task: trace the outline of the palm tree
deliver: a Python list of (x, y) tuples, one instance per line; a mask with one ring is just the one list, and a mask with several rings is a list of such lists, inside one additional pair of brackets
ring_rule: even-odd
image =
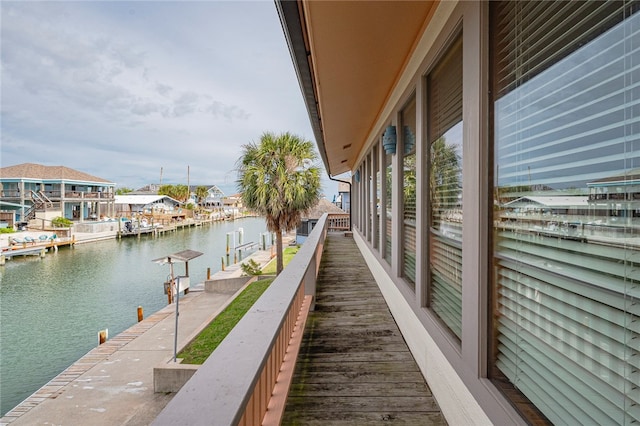
[(174, 191), (175, 189), (174, 195), (176, 196), (172, 197), (183, 203), (185, 203), (190, 197), (190, 191), (188, 186), (183, 184), (179, 184), (174, 186)]
[(183, 184), (179, 184), (177, 185), (162, 185), (158, 190), (158, 195), (166, 195), (182, 203), (186, 202), (189, 198), (190, 192), (188, 186)]
[(238, 185), (244, 205), (265, 217), (268, 230), (276, 234), (277, 275), (283, 270), (283, 255), (282, 232), (296, 229), (303, 213), (318, 203), (320, 191), (320, 170), (315, 163), (318, 159), (312, 143), (288, 132), (277, 135), (266, 131), (260, 138), (260, 142), (243, 145), (242, 157), (237, 161)]
[(456, 146), (447, 143), (444, 137), (440, 137), (431, 144), (430, 175), (430, 195), (431, 209), (433, 213), (433, 220), (438, 221), (445, 210), (451, 210), (459, 208), (459, 196), (462, 191), (461, 185), (460, 162), (461, 160), (456, 151)]
[(208, 195), (208, 188), (205, 186), (197, 186), (195, 190), (195, 194), (198, 202), (201, 206), (203, 202), (207, 197)]

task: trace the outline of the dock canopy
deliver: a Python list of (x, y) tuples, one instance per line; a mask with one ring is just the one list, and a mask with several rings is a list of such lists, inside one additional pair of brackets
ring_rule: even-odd
[(178, 261), (183, 262), (187, 262), (202, 255), (203, 253), (196, 251), (187, 249), (173, 254), (167, 255), (167, 256), (152, 260), (154, 262), (160, 264), (164, 264), (173, 262)]

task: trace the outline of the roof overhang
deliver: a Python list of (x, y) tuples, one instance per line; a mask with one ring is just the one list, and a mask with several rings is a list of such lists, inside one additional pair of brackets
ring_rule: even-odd
[(0, 201), (0, 209), (5, 210), (18, 210), (24, 208), (29, 207), (31, 206), (25, 206), (24, 204), (20, 204), (3, 201)]
[(359, 155), (371, 133), (412, 54), (421, 35), (427, 27), (439, 1), (298, 1), (276, 0), (276, 5), (298, 78), (321, 157), (330, 176), (334, 176), (353, 170)]

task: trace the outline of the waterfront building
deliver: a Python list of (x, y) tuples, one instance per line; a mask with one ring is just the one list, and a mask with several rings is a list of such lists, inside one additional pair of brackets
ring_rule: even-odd
[(352, 173), (351, 209), (354, 239), (372, 271), (412, 353), (450, 424), (635, 424), (640, 422), (640, 205), (638, 173), (640, 169), (640, 72), (640, 3), (636, 1), (571, 2), (490, 1), (325, 2), (275, 1), (323, 162), (330, 176)]
[(350, 190), (351, 184), (346, 182), (340, 181), (338, 184), (338, 194), (336, 198), (334, 203), (341, 209), (346, 212), (350, 212)]
[(138, 195), (157, 195), (160, 187), (163, 185), (161, 184), (152, 183), (130, 192), (127, 194)]
[[(207, 195), (201, 203), (203, 208), (219, 208), (223, 207), (223, 200), (225, 196), (224, 192), (216, 185), (206, 185), (207, 189)], [(192, 191), (195, 191), (196, 187), (192, 187)]]
[(348, 214), (343, 210), (325, 198), (321, 198), (313, 208), (303, 214), (299, 223), (296, 229), (296, 237), (295, 242), (298, 244), (303, 244), (307, 237), (314, 228), (318, 221), (325, 213), (329, 214), (334, 218), (340, 217), (348, 220)]
[(0, 199), (4, 206), (19, 205), (20, 209), (14, 210), (16, 222), (28, 222), (37, 219), (38, 222), (49, 221), (55, 217), (62, 217), (79, 222), (97, 219), (102, 216), (113, 216), (115, 211), (115, 184), (105, 179), (63, 166), (48, 166), (28, 163), (0, 168)]
[[(224, 192), (216, 185), (190, 185), (189, 188), (190, 199), (194, 200), (193, 204), (197, 204), (196, 190), (200, 186), (205, 186), (207, 189), (207, 196), (201, 202), (202, 207), (207, 208), (221, 208), (223, 205), (223, 200), (225, 196)], [(148, 184), (143, 187), (129, 193), (126, 195), (157, 195), (162, 184)]]
[(125, 195), (116, 195), (115, 200), (116, 212), (117, 216), (121, 216), (130, 217), (138, 215), (147, 215), (151, 216), (156, 215), (179, 215), (182, 219), (184, 216), (181, 209), (182, 203), (166, 195), (154, 195), (129, 194)]
[(237, 194), (233, 194), (222, 198), (223, 207), (226, 215), (230, 216), (234, 216), (240, 214), (244, 209), (242, 201), (242, 194), (238, 193)]

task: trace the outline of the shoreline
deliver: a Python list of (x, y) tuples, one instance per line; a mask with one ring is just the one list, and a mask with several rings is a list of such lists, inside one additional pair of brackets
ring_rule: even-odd
[[(48, 246), (40, 241), (40, 236), (50, 237), (57, 234), (56, 230), (51, 229), (47, 230), (33, 230), (17, 231), (10, 233), (0, 233), (0, 251), (10, 250), (13, 246), (9, 243), (10, 238), (15, 238), (23, 241), (25, 237), (29, 237), (35, 240), (35, 244), (28, 243), (23, 247), (28, 248), (33, 246), (46, 248)], [(73, 244), (80, 244), (118, 238), (119, 230), (110, 230), (98, 232), (80, 232), (72, 230), (69, 237), (62, 237), (66, 240), (68, 238), (74, 238)], [(210, 224), (221, 221), (213, 219), (202, 222), (192, 222), (179, 224), (177, 229), (188, 227), (196, 227), (201, 226), (205, 223)], [(259, 216), (249, 215), (242, 215), (229, 220), (233, 222), (247, 218), (254, 218)], [(129, 235), (122, 236), (128, 238), (138, 236), (136, 233)], [(66, 233), (68, 228), (62, 228)], [(19, 247), (22, 248), (21, 244)]]

